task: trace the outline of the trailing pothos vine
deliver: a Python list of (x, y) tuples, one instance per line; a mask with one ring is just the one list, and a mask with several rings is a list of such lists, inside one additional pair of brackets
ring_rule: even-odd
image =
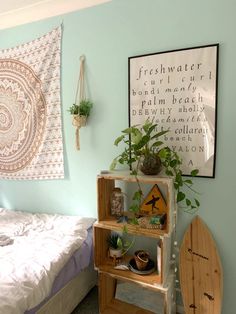
[[(169, 147), (164, 145), (164, 143), (160, 138), (170, 130), (165, 130), (157, 131), (159, 125), (152, 123), (154, 122), (148, 120), (142, 125), (137, 125), (129, 127), (122, 131), (122, 135), (115, 140), (114, 145), (118, 146), (122, 142), (124, 145), (124, 149), (113, 161), (110, 168), (114, 170), (118, 163), (127, 166), (132, 169), (131, 172), (136, 178), (138, 189), (133, 196), (133, 202), (130, 207), (129, 210), (134, 213), (133, 223), (137, 225), (137, 220), (136, 215), (138, 214), (143, 197), (143, 193), (138, 178), (138, 173), (140, 168), (143, 172), (145, 167), (149, 167), (146, 173), (151, 174), (150, 169), (154, 169), (159, 171), (163, 169), (166, 175), (173, 178), (174, 183), (174, 187), (176, 191), (176, 200), (185, 211), (190, 212), (196, 211), (200, 205), (198, 198), (192, 196), (199, 193), (193, 188), (193, 182), (191, 178), (183, 178), (181, 169), (182, 161), (179, 155)], [(195, 177), (198, 173), (198, 169), (193, 169), (191, 172), (191, 177)], [(185, 189), (190, 193), (186, 194)]]

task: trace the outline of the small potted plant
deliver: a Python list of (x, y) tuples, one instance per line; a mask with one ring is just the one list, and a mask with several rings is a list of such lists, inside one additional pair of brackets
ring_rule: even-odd
[[(127, 165), (131, 170), (131, 174), (135, 174), (139, 189), (135, 193), (133, 198), (134, 204), (132, 204), (130, 210), (137, 213), (139, 210), (139, 206), (141, 202), (143, 194), (137, 176), (140, 169), (144, 174), (151, 175), (155, 175), (159, 173), (161, 169), (164, 169), (166, 175), (174, 178), (174, 186), (177, 192), (177, 202), (186, 202), (183, 206), (186, 210), (191, 211), (195, 210), (201, 205), (197, 198), (189, 199), (183, 190), (183, 187), (187, 187), (190, 192), (198, 193), (192, 189), (193, 183), (191, 179), (183, 179), (181, 169), (182, 161), (178, 154), (162, 142), (160, 138), (170, 130), (165, 130), (157, 131), (158, 125), (153, 123), (152, 121), (147, 120), (143, 125), (132, 126), (122, 131), (122, 135), (117, 138), (113, 144), (117, 146), (121, 143), (125, 144), (124, 149), (113, 161), (110, 167), (111, 171), (115, 169), (118, 163), (123, 165)], [(192, 177), (196, 176), (199, 170), (195, 169), (191, 173)]]
[(124, 234), (127, 234), (126, 228), (124, 228), (123, 231), (123, 235), (119, 235), (118, 233), (112, 233), (108, 236), (107, 241), (109, 248), (109, 256), (113, 258), (120, 258), (128, 252), (128, 251), (133, 245), (135, 241), (135, 239), (133, 236), (132, 241), (129, 241), (125, 240)]
[(79, 129), (84, 126), (86, 125), (87, 119), (89, 117), (91, 109), (92, 109), (93, 105), (93, 103), (89, 100), (84, 99), (80, 101), (79, 105), (78, 106), (75, 102), (68, 110), (73, 117), (72, 123), (76, 128), (76, 147), (78, 151), (80, 148), (79, 133)]
[(120, 259), (123, 254), (123, 240), (121, 236), (115, 233), (112, 233), (112, 235), (111, 233), (107, 239), (108, 244), (109, 248), (109, 256), (113, 258), (115, 257)]
[(93, 105), (93, 103), (89, 100), (88, 100), (85, 99), (80, 101), (79, 105), (75, 104), (72, 105), (68, 110), (73, 117), (73, 125), (77, 127), (85, 126), (86, 124), (87, 118), (89, 117), (91, 109), (92, 109)]

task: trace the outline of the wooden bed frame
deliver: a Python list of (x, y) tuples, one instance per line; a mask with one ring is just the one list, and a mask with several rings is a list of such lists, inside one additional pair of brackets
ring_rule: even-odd
[(70, 281), (57, 293), (34, 314), (70, 314), (86, 295), (97, 283), (97, 273), (94, 269), (93, 263), (85, 269), (79, 273), (79, 275), (74, 278)]

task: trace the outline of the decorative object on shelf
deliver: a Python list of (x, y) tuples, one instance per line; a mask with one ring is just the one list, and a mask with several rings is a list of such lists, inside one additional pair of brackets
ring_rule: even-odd
[(202, 46), (130, 57), (129, 60), (129, 117), (130, 125), (134, 125), (143, 124), (148, 117), (158, 123), (164, 129), (171, 127), (170, 133), (165, 136), (165, 141), (168, 146), (178, 152), (182, 160), (181, 169), (184, 175), (190, 175), (191, 169), (195, 168), (199, 169), (198, 176), (209, 177), (214, 177), (215, 173), (216, 115), (217, 96), (218, 50), (219, 44)]
[(165, 201), (163, 197), (161, 192), (156, 184), (152, 187), (152, 188), (148, 194), (144, 199), (143, 202), (140, 207), (140, 214), (151, 215), (167, 213), (167, 206)]
[(110, 234), (107, 240), (109, 247), (109, 256), (114, 259), (119, 258), (121, 258), (123, 254), (123, 242), (122, 237), (115, 233), (114, 234)]
[[(116, 139), (114, 143), (117, 147), (121, 143), (125, 144), (124, 150), (114, 159), (110, 167), (111, 171), (115, 169), (118, 163), (123, 165), (125, 164), (131, 168), (131, 173), (136, 176), (137, 183), (139, 188), (135, 193), (133, 198), (134, 204), (131, 205), (131, 212), (139, 212), (141, 203), (142, 203), (143, 193), (139, 183), (138, 176), (142, 159), (152, 155), (153, 158), (157, 157), (161, 160), (161, 164), (164, 169), (167, 176), (173, 177), (174, 181), (174, 186), (177, 192), (177, 202), (182, 204), (182, 207), (187, 211), (196, 211), (200, 205), (199, 199), (187, 197), (183, 189), (184, 186), (191, 192), (197, 193), (193, 188), (193, 182), (190, 178), (184, 179), (182, 176), (182, 172), (180, 168), (182, 164), (182, 161), (177, 152), (173, 150), (169, 147), (164, 145), (164, 143), (159, 139), (164, 135), (170, 131), (166, 130), (157, 131), (158, 125), (153, 123), (152, 121), (147, 120), (143, 125), (132, 126), (122, 131), (123, 134)], [(191, 170), (191, 176), (194, 177), (198, 174), (198, 169)]]
[(135, 251), (134, 256), (135, 262), (138, 270), (145, 270), (148, 264), (150, 257), (148, 252), (143, 250), (137, 250), (139, 251)]
[(158, 174), (161, 170), (162, 166), (161, 164), (161, 160), (159, 156), (157, 155), (148, 155), (144, 157), (143, 156), (143, 160), (142, 158), (140, 169), (144, 174), (149, 175), (154, 175)]
[(115, 187), (112, 192), (111, 194), (110, 201), (111, 211), (111, 215), (115, 216), (118, 218), (123, 216), (124, 210), (124, 194), (119, 187)]
[(137, 219), (138, 221), (138, 223), (141, 228), (150, 229), (158, 229), (162, 230), (165, 229), (167, 217), (167, 215), (165, 212), (164, 214), (158, 215), (156, 215), (152, 217), (141, 217)]
[(113, 260), (115, 265), (116, 265), (118, 259), (119, 261), (128, 251), (133, 245), (135, 240), (134, 236), (132, 240), (133, 241), (126, 241), (123, 235), (121, 235), (117, 233), (112, 233), (108, 236), (107, 241), (109, 249), (109, 258), (110, 256)]
[(194, 313), (196, 308), (196, 313), (206, 313), (207, 308), (207, 314), (220, 314), (222, 306), (223, 282), (223, 273), (220, 259), (216, 245), (207, 227), (200, 217), (196, 216), (192, 221), (185, 234), (180, 249), (179, 260), (180, 282), (183, 301), (186, 314)]
[(140, 275), (148, 275), (152, 273), (156, 270), (155, 266), (154, 261), (153, 262), (150, 258), (149, 261), (145, 269), (141, 270), (137, 268), (137, 265), (135, 259), (136, 258), (132, 258), (129, 263), (129, 269), (133, 272)]
[(80, 128), (85, 126), (91, 110), (93, 106), (93, 104), (90, 100), (86, 99), (85, 89), (84, 76), (84, 67), (85, 57), (83, 54), (80, 58), (80, 71), (79, 78), (77, 86), (75, 101), (75, 102), (68, 110), (73, 117), (72, 122), (73, 126), (77, 127), (76, 128), (76, 147), (78, 151), (80, 149), (79, 132)]

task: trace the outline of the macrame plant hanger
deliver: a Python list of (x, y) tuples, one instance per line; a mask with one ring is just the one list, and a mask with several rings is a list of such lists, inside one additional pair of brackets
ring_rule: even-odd
[[(75, 100), (75, 104), (79, 106), (81, 101), (84, 100), (85, 100), (86, 96), (85, 92), (84, 75), (84, 68), (85, 56), (83, 55), (81, 56), (80, 57), (80, 70), (78, 82), (76, 92)], [(79, 133), (80, 128), (86, 125), (86, 122), (87, 118), (88, 117), (77, 114), (78, 115), (73, 115), (73, 120), (72, 124), (76, 127), (75, 138), (76, 136), (76, 149), (79, 150), (80, 150), (80, 146)]]

